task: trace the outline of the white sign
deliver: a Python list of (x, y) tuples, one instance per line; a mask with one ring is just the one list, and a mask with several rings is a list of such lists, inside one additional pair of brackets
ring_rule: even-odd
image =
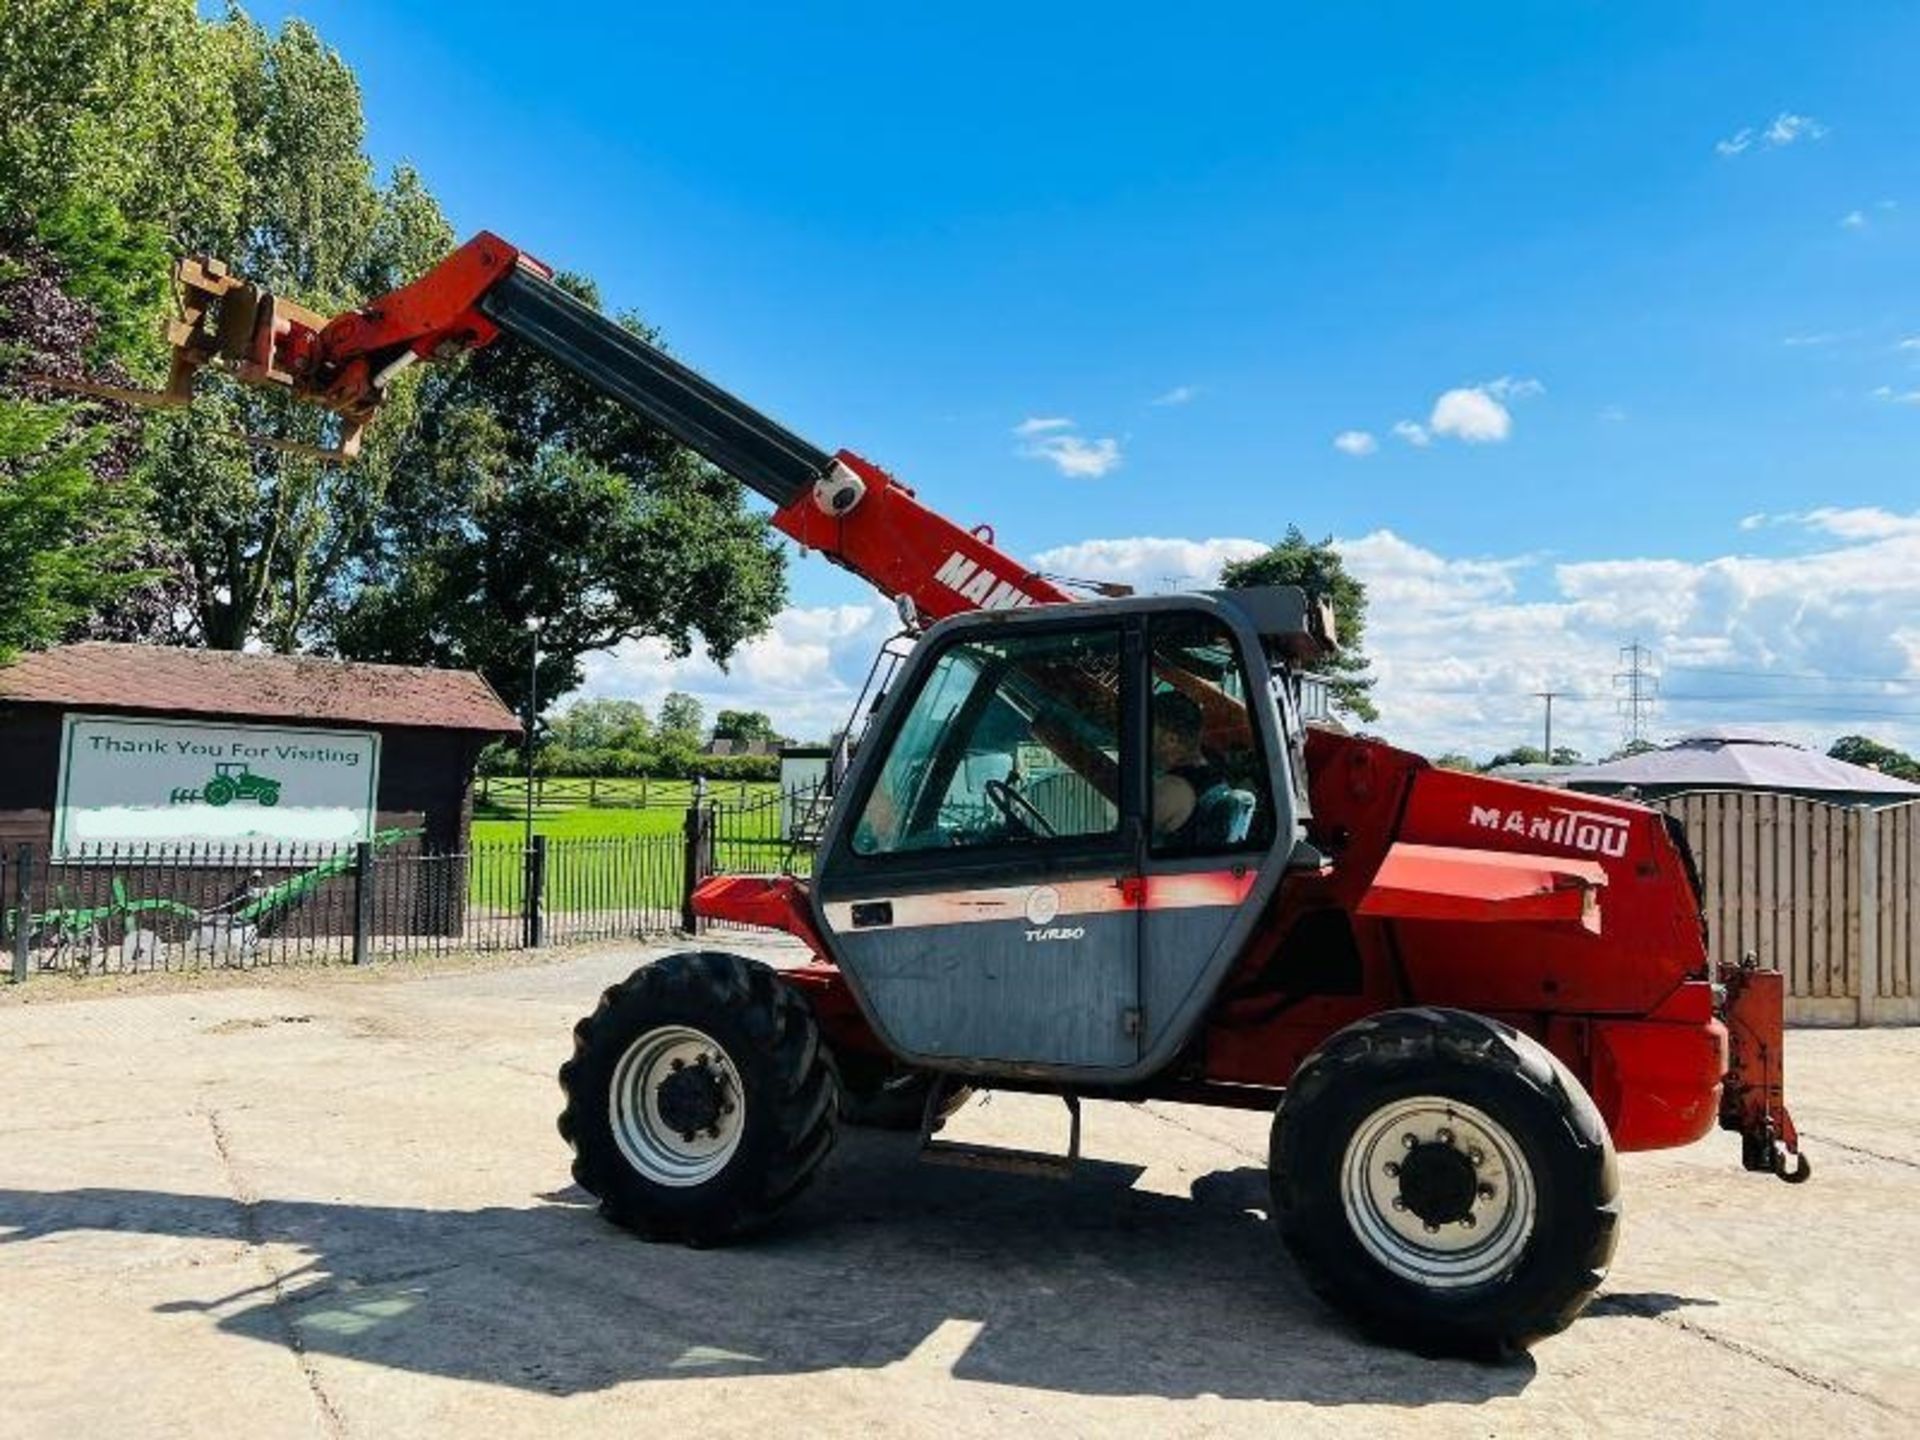
[(108, 850), (138, 850), (218, 861), (253, 848), (277, 845), (297, 847), (302, 854), (334, 852), (372, 838), (378, 789), (379, 736), (369, 732), (69, 715), (64, 724), (53, 841), (53, 859), (74, 859)]

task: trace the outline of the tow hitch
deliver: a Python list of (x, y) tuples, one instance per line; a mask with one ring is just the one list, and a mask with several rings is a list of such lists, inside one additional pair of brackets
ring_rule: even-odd
[(1749, 1171), (1771, 1173), (1791, 1184), (1804, 1183), (1811, 1175), (1810, 1161), (1800, 1152), (1797, 1131), (1785, 1106), (1783, 1068), (1784, 978), (1778, 970), (1760, 968), (1751, 955), (1738, 966), (1721, 966), (1718, 979), (1724, 994), (1722, 1013), (1729, 1035), (1729, 1069), (1722, 1089), (1720, 1126), (1741, 1134), (1743, 1167)]

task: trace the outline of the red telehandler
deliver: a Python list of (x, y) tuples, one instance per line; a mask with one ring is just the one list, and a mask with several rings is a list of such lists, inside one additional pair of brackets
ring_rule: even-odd
[[(542, 263), (483, 233), (408, 287), (329, 320), (241, 281), (210, 260), (182, 261), (170, 400), (184, 404), (202, 365), (290, 390), (338, 413), (348, 454), (400, 369), (514, 337), (646, 417), (771, 501), (777, 528), (892, 596), (914, 637), (835, 793), (808, 876), (714, 877), (696, 893), (700, 913), (790, 931), (813, 958), (783, 970), (713, 949), (676, 954), (639, 969), (575, 1027), (559, 1129), (575, 1150), (574, 1174), (612, 1220), (650, 1237), (708, 1244), (750, 1228), (790, 1202), (816, 1174), (843, 1117), (885, 1119), (910, 1105), (926, 1159), (1010, 1169), (1059, 1169), (1078, 1156), (1080, 1100), (1158, 1098), (1271, 1112), (1272, 1220), (1314, 1288), (1375, 1333), (1425, 1350), (1482, 1352), (1519, 1348), (1568, 1324), (1593, 1294), (1613, 1253), (1619, 1209), (1616, 1151), (1688, 1145), (1718, 1125), (1739, 1133), (1745, 1167), (1800, 1181), (1809, 1174), (1782, 1097), (1783, 978), (1771, 968), (1710, 966), (1694, 864), (1676, 824), (1643, 806), (1441, 770), (1387, 744), (1301, 723), (1299, 678), (1335, 641), (1324, 609), (1291, 587), (1077, 601), (855, 454), (822, 452), (566, 294)], [(936, 1140), (944, 1116), (976, 1086), (1064, 1097), (1073, 1137), (1063, 1158)]]

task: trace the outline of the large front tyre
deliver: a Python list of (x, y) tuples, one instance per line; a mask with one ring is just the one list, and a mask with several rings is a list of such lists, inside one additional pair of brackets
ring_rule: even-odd
[(710, 1244), (754, 1227), (797, 1196), (813, 1178), (835, 1139), (835, 1086), (808, 1005), (766, 965), (719, 952), (690, 952), (665, 957), (605, 991), (596, 1011), (575, 1025), (573, 1057), (559, 1071), (566, 1102), (558, 1127), (576, 1152), (572, 1175), (611, 1220), (650, 1239)]
[(1273, 1218), (1287, 1247), (1316, 1293), (1382, 1339), (1427, 1353), (1485, 1356), (1512, 1353), (1564, 1328), (1585, 1307), (1604, 1277), (1615, 1246), (1619, 1211), (1617, 1160), (1603, 1120), (1578, 1080), (1540, 1044), (1508, 1026), (1465, 1011), (1421, 1008), (1381, 1013), (1338, 1032), (1302, 1064), (1275, 1118), (1270, 1155)]

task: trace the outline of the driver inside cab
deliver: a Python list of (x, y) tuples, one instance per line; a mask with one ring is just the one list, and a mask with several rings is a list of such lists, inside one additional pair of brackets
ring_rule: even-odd
[(1208, 838), (1199, 833), (1203, 798), (1227, 784), (1227, 775), (1210, 761), (1201, 747), (1203, 717), (1199, 704), (1175, 689), (1154, 694), (1151, 704), (1153, 778), (1151, 801), (1154, 842), (1157, 848), (1186, 849), (1202, 843)]

